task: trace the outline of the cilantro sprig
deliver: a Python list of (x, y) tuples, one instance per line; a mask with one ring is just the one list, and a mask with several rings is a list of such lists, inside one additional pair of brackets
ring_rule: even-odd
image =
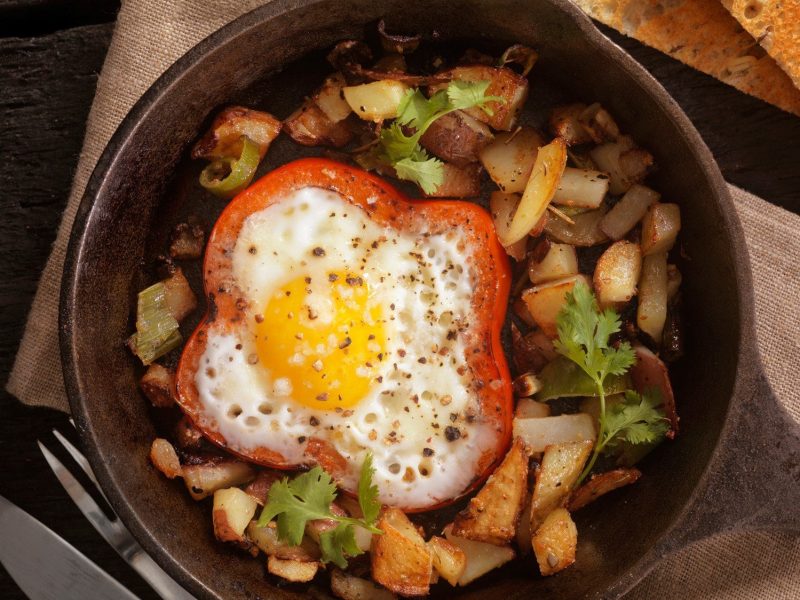
[(647, 394), (641, 395), (631, 390), (625, 391), (625, 401), (607, 411), (604, 382), (609, 375), (623, 375), (635, 362), (635, 353), (628, 342), (621, 342), (614, 347), (610, 345), (610, 337), (620, 330), (621, 323), (618, 314), (610, 309), (600, 312), (593, 293), (585, 283), (579, 281), (567, 296), (565, 305), (557, 317), (558, 338), (554, 343), (556, 350), (579, 366), (594, 381), (600, 405), (599, 431), (592, 455), (579, 478), (578, 484), (588, 475), (602, 451), (624, 441), (634, 444), (654, 442), (667, 433), (668, 428), (664, 414), (656, 408), (656, 399)]
[[(487, 96), (485, 91), (489, 88), (490, 81), (469, 82), (463, 81), (453, 81), (448, 84), (447, 88), (436, 92), (428, 99), (419, 89), (408, 90), (398, 106), (398, 117), (387, 127), (383, 128), (380, 134), (377, 155), (378, 160), (394, 168), (398, 178), (412, 181), (418, 184), (425, 193), (433, 193), (443, 181), (443, 162), (429, 155), (418, 143), (421, 138), (434, 121), (450, 112), (478, 107), (491, 116), (493, 112), (487, 103), (492, 102), (505, 103), (504, 98), (497, 96)], [(413, 130), (408, 135), (405, 130)]]
[(336, 487), (330, 475), (318, 466), (291, 479), (285, 478), (271, 486), (266, 503), (258, 520), (258, 526), (263, 527), (275, 518), (277, 525), (278, 538), (292, 545), (300, 545), (308, 522), (319, 519), (328, 519), (337, 523), (336, 527), (320, 534), (320, 546), (323, 562), (331, 562), (342, 568), (347, 567), (347, 558), (363, 554), (355, 540), (355, 527), (361, 527), (375, 534), (383, 533), (375, 525), (381, 506), (378, 496), (378, 487), (371, 482), (375, 471), (372, 462), (372, 454), (367, 454), (361, 470), (358, 485), (358, 501), (363, 514), (362, 518), (343, 517), (333, 514), (330, 508), (336, 497)]

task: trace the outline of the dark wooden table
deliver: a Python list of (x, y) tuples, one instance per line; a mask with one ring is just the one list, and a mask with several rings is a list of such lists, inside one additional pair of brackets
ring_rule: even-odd
[[(55, 235), (71, 184), (96, 83), (113, 30), (117, 0), (0, 0), (0, 227), (0, 386), (4, 389), (39, 277)], [(685, 110), (713, 152), (727, 180), (800, 215), (800, 119), (743, 94), (610, 30), (605, 31), (657, 77)], [(52, 528), (141, 598), (157, 597), (99, 536), (72, 503), (47, 466), (36, 445), (37, 438), (49, 439), (52, 427), (69, 433), (68, 417), (56, 411), (24, 407), (2, 389), (0, 399), (0, 493)], [(0, 598), (12, 600), (25, 597), (0, 567)]]

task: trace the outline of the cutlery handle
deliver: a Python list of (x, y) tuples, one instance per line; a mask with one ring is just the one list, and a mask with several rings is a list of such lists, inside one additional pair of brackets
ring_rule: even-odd
[(127, 557), (128, 562), (155, 591), (165, 600), (195, 600), (194, 596), (190, 594), (165, 572), (159, 567), (155, 561), (140, 548)]

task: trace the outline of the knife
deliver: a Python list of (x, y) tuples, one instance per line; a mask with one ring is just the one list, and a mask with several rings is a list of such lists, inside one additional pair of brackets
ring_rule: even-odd
[(88, 558), (58, 535), (40, 522), (0, 495), (0, 544), (0, 561), (17, 584), (31, 600), (99, 599), (118, 600), (139, 600), (135, 596), (93, 563)]

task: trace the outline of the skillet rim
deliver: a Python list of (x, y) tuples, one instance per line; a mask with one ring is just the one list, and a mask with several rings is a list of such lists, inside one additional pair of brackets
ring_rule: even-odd
[[(127, 113), (105, 147), (90, 177), (74, 218), (64, 262), (59, 308), (59, 339), (65, 387), (70, 405), (85, 452), (114, 510), (144, 549), (160, 563), (169, 574), (196, 595), (212, 598), (219, 597), (169, 554), (141, 521), (138, 510), (128, 503), (110, 467), (95, 443), (95, 432), (84, 407), (79, 357), (73, 351), (72, 339), (78, 335), (73, 326), (77, 303), (75, 289), (79, 281), (84, 247), (91, 244), (85, 233), (93, 213), (101, 205), (95, 201), (106, 193), (107, 174), (115, 168), (120, 155), (152, 112), (156, 110), (163, 94), (182, 79), (193, 66), (230, 39), (279, 16), (307, 6), (324, 3), (328, 0), (274, 0), (235, 19), (197, 43), (161, 74)], [(731, 426), (731, 412), (742, 394), (762, 370), (754, 340), (754, 298), (750, 265), (742, 228), (726, 183), (710, 151), (691, 122), (676, 102), (650, 73), (630, 55), (600, 31), (582, 11), (568, 0), (546, 0), (554, 9), (566, 14), (589, 43), (627, 75), (641, 84), (650, 100), (676, 124), (691, 149), (691, 160), (699, 166), (713, 192), (713, 202), (718, 206), (733, 263), (737, 267), (735, 292), (737, 296), (739, 334), (736, 367), (731, 393), (714, 447), (689, 497), (653, 545), (657, 548), (673, 538), (677, 527), (696, 503), (709, 479), (709, 469), (724, 449), (720, 443)], [(635, 585), (656, 563), (651, 551), (642, 555), (604, 591), (617, 597)], [(593, 595), (605, 597), (602, 590)]]

